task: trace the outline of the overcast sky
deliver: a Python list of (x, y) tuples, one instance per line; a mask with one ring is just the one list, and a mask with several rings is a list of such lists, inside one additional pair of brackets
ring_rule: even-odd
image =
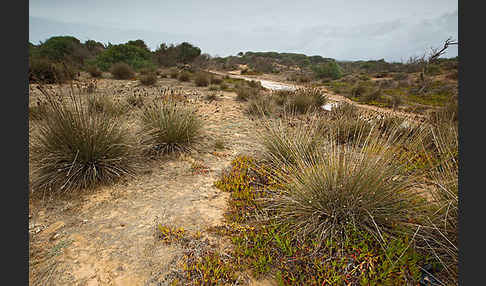
[[(355, 60), (384, 59), (388, 61), (401, 61), (415, 55), (421, 55), (429, 47), (440, 47), (449, 36), (458, 39), (458, 0), (409, 0), (405, 1), (373, 0), (366, 1), (358, 0), (337, 1), (319, 0), (290, 1), (278, 0), (251, 0), (241, 1), (219, 0), (175, 0), (171, 1), (149, 0), (142, 1), (102, 0), (29, 0), (29, 41), (36, 44), (52, 36), (71, 35), (84, 42), (89, 39), (114, 44), (142, 38), (153, 51), (162, 43), (178, 43), (187, 41), (201, 48), (203, 52), (215, 56), (235, 55), (241, 51), (270, 51), (303, 53), (307, 55), (319, 55), (340, 60)], [(457, 56), (457, 46), (451, 46), (445, 57)]]

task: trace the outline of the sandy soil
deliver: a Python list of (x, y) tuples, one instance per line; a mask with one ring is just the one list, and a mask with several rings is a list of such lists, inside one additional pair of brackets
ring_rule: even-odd
[[(205, 122), (205, 133), (193, 151), (178, 158), (169, 158), (152, 162), (144, 173), (133, 178), (128, 178), (114, 186), (101, 188), (87, 193), (49, 200), (37, 200), (31, 199), (29, 213), (30, 248), (31, 252), (29, 271), (32, 285), (163, 285), (164, 277), (182, 258), (182, 250), (177, 244), (166, 245), (154, 236), (157, 223), (170, 226), (182, 227), (189, 233), (200, 231), (212, 241), (218, 240), (206, 232), (207, 228), (222, 223), (227, 195), (213, 186), (223, 168), (229, 167), (231, 160), (241, 153), (252, 154), (257, 147), (251, 136), (257, 130), (250, 118), (242, 113), (242, 104), (234, 100), (236, 94), (231, 92), (218, 92), (223, 95), (218, 101), (209, 102), (201, 98), (208, 88), (195, 88), (193, 83), (182, 83), (169, 79), (160, 79), (155, 87), (139, 87), (137, 82), (103, 79), (98, 82), (98, 91), (114, 91), (119, 97), (135, 90), (141, 93), (156, 94), (164, 87), (183, 88)], [(225, 142), (225, 150), (215, 150), (214, 143), (217, 138)], [(35, 101), (37, 92), (32, 86), (31, 101)]]
[[(193, 83), (180, 83), (175, 79), (159, 79), (154, 87), (142, 87), (137, 81), (104, 79), (97, 81), (97, 92), (110, 94), (119, 99), (131, 93), (142, 94), (148, 98), (157, 96), (166, 88), (178, 89), (197, 110), (204, 122), (204, 134), (192, 151), (179, 157), (167, 158), (147, 163), (146, 171), (133, 178), (127, 178), (112, 187), (102, 187), (92, 191), (61, 198), (47, 199), (31, 199), (29, 213), (30, 252), (29, 269), (30, 285), (77, 285), (81, 286), (104, 285), (164, 285), (166, 276), (173, 269), (178, 267), (184, 250), (176, 244), (168, 245), (162, 243), (156, 236), (156, 226), (160, 223), (168, 226), (183, 227), (189, 234), (199, 231), (215, 245), (223, 245), (206, 230), (210, 227), (222, 224), (228, 194), (222, 192), (213, 186), (220, 174), (239, 153), (254, 154), (258, 147), (253, 135), (259, 132), (259, 128), (243, 111), (244, 104), (235, 100), (235, 92), (217, 92), (220, 100), (209, 102), (202, 97), (209, 92), (207, 88), (196, 88)], [(347, 101), (374, 112), (394, 113), (419, 121), (421, 116), (414, 114), (398, 113), (388, 109), (356, 104), (346, 98), (323, 89), (332, 101)], [(213, 143), (220, 138), (226, 143), (224, 150), (216, 150)], [(35, 102), (40, 93), (31, 85), (30, 102)], [(273, 285), (268, 281), (252, 281), (251, 285)], [(90, 79), (82, 79), (76, 84), (87, 87)], [(135, 113), (127, 120), (136, 125)], [(249, 78), (238, 75), (230, 75), (234, 77)], [(273, 80), (274, 85), (280, 83)]]

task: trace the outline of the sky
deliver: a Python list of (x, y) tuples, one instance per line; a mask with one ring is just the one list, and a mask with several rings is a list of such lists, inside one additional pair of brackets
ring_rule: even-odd
[[(243, 1), (221, 0), (147, 0), (143, 1), (109, 0), (29, 0), (29, 41), (36, 44), (53, 36), (70, 35), (82, 41), (95, 40), (104, 43), (120, 44), (131, 40), (142, 39), (153, 51), (162, 43), (176, 44), (186, 41), (201, 48), (202, 52), (215, 56), (226, 56), (248, 51), (268, 51), (302, 53), (310, 56), (314, 55), (341, 60), (373, 60), (384, 59), (389, 62), (402, 62), (413, 56), (420, 56), (432, 47), (440, 48), (449, 36), (458, 41), (458, 0), (414, 0), (400, 1), (378, 0), (344, 0), (340, 1), (316, 0), (291, 1), (283, 0), (249, 0)], [(450, 46), (444, 57), (457, 57), (458, 46)]]

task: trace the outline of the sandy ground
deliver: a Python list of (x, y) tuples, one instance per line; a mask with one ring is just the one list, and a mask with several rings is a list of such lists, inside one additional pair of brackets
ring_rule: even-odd
[[(221, 224), (228, 194), (216, 189), (213, 185), (224, 168), (228, 167), (233, 158), (242, 153), (251, 154), (255, 151), (256, 145), (251, 136), (257, 130), (250, 118), (242, 113), (242, 104), (234, 100), (236, 94), (231, 92), (221, 92), (220, 100), (211, 102), (201, 99), (207, 88), (195, 88), (193, 83), (181, 83), (171, 79), (160, 79), (155, 87), (139, 87), (136, 81), (103, 80), (98, 81), (98, 91), (120, 91), (119, 96), (135, 90), (141, 93), (155, 94), (163, 87), (183, 88), (205, 122), (203, 136), (191, 152), (177, 158), (168, 158), (152, 162), (144, 173), (133, 178), (128, 178), (114, 186), (101, 188), (81, 195), (51, 200), (31, 200), (29, 212), (30, 251), (30, 285), (163, 285), (164, 277), (172, 268), (176, 267), (182, 256), (182, 250), (177, 244), (166, 245), (154, 236), (157, 223), (170, 226), (182, 227), (189, 233), (200, 231), (212, 241), (218, 240), (205, 231), (209, 227)], [(215, 139), (222, 139), (226, 147), (222, 150), (215, 150), (214, 145)], [(31, 100), (35, 101), (35, 88), (32, 88)]]
[[(29, 269), (30, 285), (77, 285), (81, 286), (106, 285), (164, 285), (166, 276), (171, 270), (180, 266), (183, 250), (178, 244), (165, 245), (155, 235), (158, 223), (169, 226), (182, 227), (191, 234), (199, 231), (215, 245), (223, 245), (207, 231), (208, 227), (222, 224), (228, 194), (216, 189), (213, 185), (221, 173), (238, 154), (254, 154), (258, 147), (253, 135), (259, 132), (259, 128), (243, 111), (244, 103), (235, 101), (235, 92), (217, 92), (220, 100), (209, 102), (203, 98), (209, 88), (196, 88), (193, 83), (180, 83), (175, 79), (159, 79), (154, 87), (142, 87), (137, 81), (102, 79), (97, 81), (97, 93), (107, 92), (120, 99), (131, 93), (142, 94), (149, 98), (161, 93), (166, 88), (178, 89), (197, 110), (204, 122), (204, 134), (191, 152), (178, 157), (162, 159), (148, 163), (145, 171), (133, 178), (127, 178), (112, 187), (102, 187), (92, 191), (56, 199), (31, 199), (29, 213), (30, 252)], [(332, 101), (351, 101), (342, 96), (324, 90)], [(35, 102), (40, 93), (31, 85), (30, 101)], [(394, 112), (388, 109), (357, 105), (375, 112)], [(214, 144), (216, 140), (223, 140), (225, 149), (216, 151)], [(251, 285), (273, 285), (268, 281), (252, 281)], [(398, 114), (420, 121), (417, 114)], [(82, 80), (77, 84), (86, 86), (89, 80)], [(268, 81), (275, 85), (286, 85), (275, 81)], [(134, 114), (129, 120), (136, 123)], [(230, 75), (234, 77), (247, 78), (240, 75)]]

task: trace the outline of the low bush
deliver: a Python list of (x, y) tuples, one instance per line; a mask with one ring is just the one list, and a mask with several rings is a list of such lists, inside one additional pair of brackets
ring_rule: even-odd
[(112, 65), (110, 69), (110, 73), (112, 74), (115, 79), (129, 79), (134, 78), (135, 74), (133, 70), (128, 64), (121, 62)]

